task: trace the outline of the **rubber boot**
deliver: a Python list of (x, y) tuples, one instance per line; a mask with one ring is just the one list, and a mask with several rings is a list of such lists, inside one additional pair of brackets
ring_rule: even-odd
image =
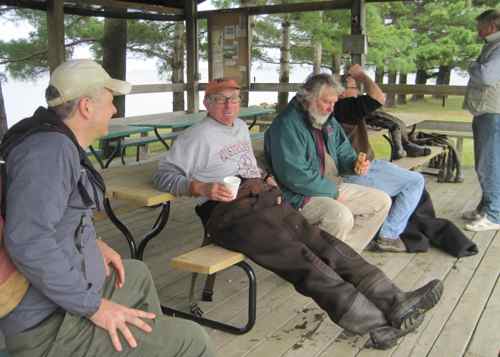
[(357, 294), (350, 308), (336, 324), (351, 332), (362, 335), (368, 332), (370, 337), (366, 345), (367, 348), (383, 349), (387, 349), (395, 346), (399, 338), (413, 331), (419, 327), (423, 321), (423, 314), (416, 312), (416, 311), (407, 316), (407, 320), (412, 322), (407, 329), (402, 329), (396, 328), (390, 325), (383, 312), (377, 308), (374, 304), (361, 294)]
[(400, 159), (407, 156), (407, 153), (403, 147), (402, 142), (402, 135), (401, 130), (399, 126), (389, 131), (390, 136), (391, 140), (391, 161)]
[(370, 338), (364, 347), (385, 350), (394, 347), (397, 343), (398, 339), (415, 330), (420, 326), (424, 319), (424, 314), (415, 314), (415, 317), (411, 317), (412, 320), (411, 329), (402, 330), (389, 325), (376, 328), (370, 331)]
[(432, 280), (423, 286), (413, 291), (407, 292), (403, 292), (395, 286), (393, 282), (384, 275), (373, 277), (372, 281), (368, 280), (363, 281), (357, 289), (370, 299), (380, 310), (384, 312), (390, 324), (394, 327), (402, 330), (413, 329), (414, 317), (421, 315), (436, 305), (440, 299), (443, 291), (443, 285), (441, 281), (437, 279)]
[(414, 143), (408, 140), (403, 139), (402, 144), (403, 147), (406, 152), (408, 157), (415, 157), (426, 156), (430, 154), (431, 153), (431, 149)]
[(369, 263), (342, 241), (334, 239), (322, 230), (321, 239), (315, 239), (316, 249), (321, 258), (339, 274), (342, 278), (355, 286), (358, 292), (362, 294), (385, 314), (389, 324), (397, 329), (408, 330), (414, 330), (414, 324), (418, 316), (433, 307), (440, 299), (443, 287), (439, 280), (434, 280), (417, 290), (405, 293), (400, 289), (377, 267)]

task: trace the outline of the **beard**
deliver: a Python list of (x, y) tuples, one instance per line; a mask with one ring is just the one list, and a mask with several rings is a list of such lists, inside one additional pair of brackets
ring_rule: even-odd
[(311, 118), (312, 123), (313, 127), (320, 129), (321, 129), (330, 116), (331, 114), (332, 113), (325, 114), (321, 114), (314, 108), (309, 108), (308, 112)]

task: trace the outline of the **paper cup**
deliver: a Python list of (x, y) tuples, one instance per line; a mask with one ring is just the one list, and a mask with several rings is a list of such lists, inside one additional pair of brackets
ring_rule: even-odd
[(225, 177), (223, 181), (226, 187), (231, 191), (233, 195), (233, 199), (236, 198), (241, 180), (239, 177), (233, 176), (227, 176), (229, 177)]

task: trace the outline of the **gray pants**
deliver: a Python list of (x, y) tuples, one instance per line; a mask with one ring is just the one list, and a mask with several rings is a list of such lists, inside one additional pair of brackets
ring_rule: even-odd
[(154, 330), (148, 334), (132, 326), (128, 326), (138, 342), (138, 346), (134, 349), (129, 347), (125, 339), (121, 338), (123, 352), (116, 352), (106, 331), (96, 326), (86, 318), (63, 312), (55, 313), (40, 325), (32, 329), (6, 339), (7, 349), (12, 357), (68, 357), (91, 356), (100, 357), (119, 356), (170, 357), (176, 356), (189, 357), (211, 357), (216, 355), (205, 331), (198, 325), (190, 321), (168, 317), (162, 314), (158, 295), (150, 273), (145, 264), (136, 260), (125, 260), (125, 285), (121, 288), (115, 288), (115, 273), (107, 279), (103, 291), (103, 297), (132, 308), (141, 309), (157, 314), (156, 320), (145, 320)]
[(335, 237), (344, 241), (349, 237), (349, 245), (356, 247), (356, 241), (363, 238), (367, 235), (373, 237), (376, 233), (386, 218), (391, 206), (391, 198), (385, 193), (376, 189), (355, 184), (343, 183), (340, 187), (339, 192), (344, 195), (346, 201), (342, 202), (328, 197), (312, 197), (310, 201), (305, 205), (301, 211), (302, 214), (310, 224), (317, 225), (323, 230)]

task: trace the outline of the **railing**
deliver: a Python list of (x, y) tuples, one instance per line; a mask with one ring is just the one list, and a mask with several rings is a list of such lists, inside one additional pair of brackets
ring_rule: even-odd
[[(457, 95), (461, 96), (465, 94), (466, 86), (436, 85), (420, 85), (382, 84), (381, 89), (386, 93), (406, 94), (427, 95)], [(156, 84), (134, 85), (130, 94), (138, 94), (162, 92), (183, 92), (187, 90), (187, 85), (184, 83), (170, 83), (166, 84)], [(259, 92), (296, 92), (303, 83), (251, 83), (249, 88), (242, 88), (242, 91)], [(207, 83), (197, 83), (198, 90), (205, 90)]]

